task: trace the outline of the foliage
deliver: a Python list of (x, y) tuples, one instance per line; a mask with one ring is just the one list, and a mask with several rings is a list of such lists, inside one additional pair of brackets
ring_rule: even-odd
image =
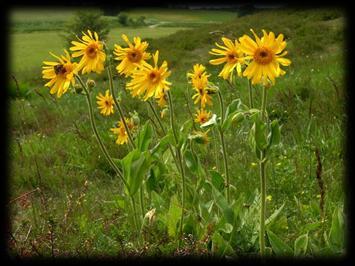
[(94, 31), (98, 33), (101, 39), (106, 40), (107, 36), (109, 32), (108, 22), (103, 16), (103, 12), (98, 10), (85, 10), (83, 11), (77, 11), (73, 19), (67, 23), (65, 30), (65, 35), (64, 37), (68, 45), (71, 45), (71, 41), (77, 39), (76, 36), (80, 37), (83, 31), (89, 30)]

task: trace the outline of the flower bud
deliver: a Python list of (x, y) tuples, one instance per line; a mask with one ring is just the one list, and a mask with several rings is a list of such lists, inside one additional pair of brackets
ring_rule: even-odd
[(96, 85), (95, 81), (90, 79), (88, 79), (86, 83), (86, 86), (90, 89), (94, 88)]
[(82, 93), (83, 89), (81, 85), (80, 84), (76, 84), (74, 85), (75, 93), (80, 94)]
[(140, 123), (140, 119), (137, 113), (134, 113), (132, 116), (132, 120), (135, 126), (138, 126)]

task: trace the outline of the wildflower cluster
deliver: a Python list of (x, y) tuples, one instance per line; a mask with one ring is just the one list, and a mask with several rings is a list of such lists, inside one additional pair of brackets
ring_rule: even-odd
[[(221, 150), (223, 155), (224, 176), (213, 170), (214, 176), (211, 183), (203, 185), (204, 180), (198, 182), (196, 189), (203, 187), (198, 193), (202, 194), (212, 185), (221, 191), (213, 190), (213, 195), (220, 200), (217, 204), (225, 207), (232, 202), (230, 198), (230, 188), (231, 184), (225, 138), (225, 134), (232, 123), (248, 117), (253, 124), (250, 129), (249, 139), (259, 162), (261, 183), (260, 231), (259, 237), (261, 254), (265, 253), (265, 212), (266, 200), (271, 201), (272, 195), (266, 196), (266, 173), (265, 168), (270, 147), (280, 140), (280, 128), (277, 121), (269, 121), (266, 110), (266, 89), (275, 84), (275, 79), (287, 73), (280, 66), (290, 66), (291, 61), (283, 56), (287, 55), (285, 37), (280, 33), (276, 38), (273, 32), (268, 33), (264, 30), (260, 39), (252, 29), (255, 40), (246, 35), (234, 40), (222, 37), (223, 44), (214, 43), (218, 46), (209, 53), (218, 57), (209, 61), (213, 65), (224, 65), (218, 76), (230, 82), (236, 77), (246, 77), (252, 85), (259, 84), (263, 86), (262, 104), (260, 110), (243, 104), (240, 99), (235, 99), (225, 108), (221, 89), (209, 80), (211, 76), (203, 64), (195, 64), (191, 72), (187, 73), (188, 81), (193, 90), (192, 100), (197, 109), (192, 120), (201, 128), (189, 135), (192, 124), (186, 123), (177, 131), (171, 92), (172, 83), (168, 79), (171, 74), (166, 60), (159, 62), (159, 51), (148, 52), (148, 43), (135, 36), (132, 43), (125, 34), (121, 36), (126, 46), (115, 45), (113, 53), (118, 77), (126, 80), (125, 87), (132, 97), (149, 104), (155, 119), (150, 118), (142, 127), (137, 113), (128, 117), (124, 116), (124, 100), (116, 98), (110, 59), (106, 54), (107, 48), (96, 32), (88, 31), (77, 41), (72, 41), (71, 54), (64, 49), (64, 55), (58, 56), (51, 53), (58, 61), (43, 61), (43, 78), (49, 80), (45, 85), (50, 88), (50, 92), (59, 98), (71, 88), (78, 93), (80, 85), (87, 99), (91, 125), (101, 149), (110, 165), (121, 179), (125, 187), (125, 193), (130, 197), (133, 211), (133, 220), (138, 237), (146, 219), (152, 224), (156, 215), (160, 210), (153, 208), (147, 213), (144, 206), (144, 177), (155, 175), (153, 167), (162, 168), (160, 157), (165, 156), (165, 151), (169, 150), (181, 178), (181, 201), (179, 231), (179, 247), (183, 238), (184, 218), (189, 209), (185, 202), (186, 167), (207, 179), (210, 172), (204, 169), (190, 140), (203, 144), (209, 143), (208, 133), (213, 127), (219, 134), (221, 147), (216, 154)], [(110, 88), (105, 90), (105, 95), (100, 92), (96, 95), (97, 108), (102, 116), (120, 115), (118, 121), (110, 130), (116, 137), (115, 143), (119, 145), (130, 144), (130, 152), (116, 164), (103, 143), (97, 129), (92, 105), (91, 94), (97, 83), (89, 78), (85, 85), (80, 75), (88, 74), (92, 72), (99, 74), (103, 72), (106, 67)], [(220, 115), (212, 114), (213, 95), (218, 95)], [(135, 194), (140, 191), (141, 221), (140, 223), (135, 205)], [(170, 129), (166, 130), (162, 118), (167, 109), (170, 113)], [(153, 139), (153, 128), (150, 123), (154, 124), (155, 136), (161, 137), (154, 148), (148, 149)], [(229, 226), (215, 231), (233, 231), (233, 221), (228, 221)], [(159, 118), (151, 99), (163, 110)], [(176, 222), (170, 226), (169, 232), (175, 232)], [(248, 99), (252, 102), (251, 85)], [(207, 203), (198, 202), (199, 209)], [(222, 236), (212, 238), (220, 240)], [(189, 220), (196, 216), (190, 215)], [(224, 200), (223, 193), (227, 194)], [(180, 213), (177, 209), (174, 213)], [(210, 213), (212, 208), (208, 207)]]

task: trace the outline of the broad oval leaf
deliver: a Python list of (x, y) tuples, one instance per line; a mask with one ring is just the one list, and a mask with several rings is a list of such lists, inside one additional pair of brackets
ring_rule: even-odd
[(276, 255), (284, 256), (291, 255), (293, 254), (293, 250), (285, 243), (275, 234), (272, 231), (268, 230), (267, 229), (267, 233), (269, 241), (273, 250)]
[(307, 233), (300, 236), (295, 240), (294, 247), (294, 255), (297, 256), (301, 256), (306, 254), (308, 243), (308, 233)]

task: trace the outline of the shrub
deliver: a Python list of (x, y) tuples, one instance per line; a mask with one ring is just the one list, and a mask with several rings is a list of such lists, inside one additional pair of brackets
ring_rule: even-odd
[(83, 31), (91, 30), (97, 32), (100, 37), (100, 39), (105, 40), (109, 32), (109, 22), (103, 18), (103, 12), (99, 10), (91, 10), (87, 11), (78, 11), (75, 15), (74, 19), (67, 24), (65, 29), (66, 35), (64, 36), (67, 42), (67, 45), (70, 46), (70, 42), (76, 39), (76, 36), (81, 37)]
[(118, 22), (123, 26), (128, 26), (128, 16), (125, 14), (118, 14)]

